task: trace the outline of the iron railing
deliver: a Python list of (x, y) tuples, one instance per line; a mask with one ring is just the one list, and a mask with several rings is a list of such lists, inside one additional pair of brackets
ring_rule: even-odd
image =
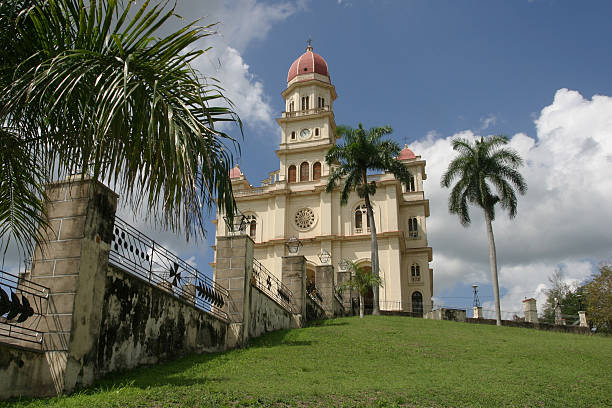
[(289, 311), (296, 314), (296, 309), (291, 301), (293, 294), (291, 290), (287, 287), (257, 260), (253, 258), (253, 267), (252, 284), (268, 295), (272, 299)]
[(8, 337), (16, 339), (40, 344), (42, 341), (42, 333), (36, 330), (37, 327), (44, 310), (43, 302), (47, 303), (49, 295), (49, 288), (26, 279), (26, 273), (19, 275), (13, 274), (0, 270), (0, 337)]
[(223, 309), (227, 301), (229, 294), (228, 290), (203, 274), (197, 269), (167, 249), (134, 228), (118, 217), (115, 217), (113, 236), (109, 258), (110, 263), (125, 271), (140, 277), (178, 298), (185, 300), (200, 309), (228, 321), (228, 315)]
[(282, 114), (282, 118), (288, 118), (299, 117), (317, 114), (324, 112), (329, 112), (330, 110), (329, 106), (327, 104), (326, 106), (315, 108), (301, 110), (295, 111), (283, 111)]
[(319, 291), (313, 282), (308, 281), (307, 283), (306, 290), (307, 295), (315, 302), (321, 304), (323, 303), (323, 299)]

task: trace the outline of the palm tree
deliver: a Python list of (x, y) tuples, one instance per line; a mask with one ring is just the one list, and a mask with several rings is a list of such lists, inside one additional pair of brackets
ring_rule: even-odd
[[(464, 139), (454, 139), (452, 145), (454, 150), (460, 153), (451, 163), (441, 179), (441, 186), (448, 188), (454, 180), (458, 179), (451, 191), (449, 199), (449, 212), (458, 215), (462, 225), (467, 226), (472, 222), (469, 213), (469, 204), (473, 204), (483, 208), (489, 244), (490, 265), (494, 292), (497, 325), (501, 327), (501, 317), (495, 244), (492, 226), (492, 222), (495, 218), (495, 206), (498, 202), (504, 210), (508, 210), (510, 218), (515, 218), (517, 211), (517, 199), (513, 185), (522, 196), (527, 192), (527, 186), (522, 176), (516, 169), (523, 165), (523, 160), (514, 150), (501, 147), (508, 143), (508, 138), (504, 136), (494, 136), (486, 138), (482, 137), (473, 144)], [(492, 193), (493, 186), (497, 194)]]
[(347, 261), (349, 264), (349, 268), (351, 271), (351, 278), (339, 287), (340, 291), (347, 289), (357, 290), (359, 297), (359, 306), (360, 318), (363, 318), (364, 314), (364, 298), (367, 294), (370, 288), (377, 288), (382, 285), (382, 281), (380, 277), (374, 274), (372, 270), (368, 271), (358, 266), (353, 261)]
[[(342, 179), (341, 205), (346, 205), (351, 191), (356, 191), (359, 197), (364, 199), (371, 233), (371, 252), (372, 272), (377, 278), (379, 275), (378, 244), (372, 206), (370, 197), (376, 193), (376, 183), (373, 179), (368, 183), (367, 176), (368, 171), (384, 171), (390, 173), (407, 186), (410, 179), (410, 173), (406, 167), (396, 159), (401, 149), (396, 142), (389, 140), (383, 140), (384, 136), (390, 134), (393, 130), (388, 126), (365, 129), (360, 122), (357, 129), (346, 126), (338, 126), (335, 133), (343, 139), (343, 145), (335, 145), (326, 153), (326, 162), (332, 169), (326, 188), (327, 193), (331, 193)], [(373, 289), (373, 314), (379, 314), (379, 289), (377, 285)]]
[(39, 224), (45, 222), (41, 201), (44, 197), (42, 185), (53, 177), (80, 173), (110, 183), (135, 207), (145, 202), (150, 216), (164, 227), (185, 232), (187, 237), (203, 235), (206, 216), (203, 210), (212, 208), (215, 196), (221, 210), (233, 215), (235, 206), (228, 172), (233, 166), (232, 149), (239, 148), (232, 138), (214, 126), (226, 120), (242, 125), (215, 80), (201, 76), (190, 64), (205, 52), (195, 45), (196, 41), (212, 34), (213, 25), (200, 26), (193, 22), (164, 37), (156, 37), (157, 30), (178, 16), (164, 4), (151, 5), (149, 1), (132, 11), (133, 1), (109, 0), (14, 0), (0, 2), (0, 50), (2, 54), (0, 65), (0, 238), (6, 246), (13, 239), (26, 253), (44, 239)]

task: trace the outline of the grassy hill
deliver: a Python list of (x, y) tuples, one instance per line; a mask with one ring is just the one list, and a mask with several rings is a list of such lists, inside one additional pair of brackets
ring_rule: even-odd
[(273, 333), (253, 341), (250, 348), (221, 354), (192, 356), (167, 364), (143, 368), (105, 379), (93, 387), (66, 398), (13, 402), (12, 407), (155, 407), (230, 406), (435, 406), (548, 406), (573, 407), (612, 406), (612, 338), (553, 333), (527, 329), (478, 325), (400, 317), (367, 317), (363, 319), (351, 318), (330, 320), (309, 328)]

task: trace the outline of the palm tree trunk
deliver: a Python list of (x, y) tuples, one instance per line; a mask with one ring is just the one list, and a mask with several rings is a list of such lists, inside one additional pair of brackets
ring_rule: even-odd
[(364, 316), (364, 298), (362, 294), (360, 292), (359, 294), (359, 308), (360, 318), (363, 318)]
[(497, 326), (501, 326), (501, 315), (500, 304), (499, 291), (498, 278), (496, 256), (496, 250), (495, 246), (494, 237), (491, 218), (488, 210), (485, 209), (485, 219), (488, 236), (489, 247), (490, 269), (491, 269), (492, 281), (494, 292), (495, 309), (496, 313), (496, 322)]
[[(371, 203), (369, 198), (369, 194), (365, 193), (365, 202), (367, 210), (367, 216), (369, 221), (371, 234), (371, 251), (372, 271), (375, 276), (379, 278), (379, 270), (378, 247), (377, 237), (375, 223)], [(373, 308), (372, 315), (380, 315), (379, 300), (379, 286), (375, 284), (372, 288), (373, 292)]]

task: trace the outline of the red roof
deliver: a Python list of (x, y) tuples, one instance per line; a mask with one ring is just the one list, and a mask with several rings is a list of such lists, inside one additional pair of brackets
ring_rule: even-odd
[(235, 165), (229, 172), (230, 179), (239, 178), (243, 175), (238, 165)]
[(417, 158), (414, 152), (407, 147), (407, 145), (405, 145), (403, 149), (400, 152), (397, 158), (399, 160), (404, 160)]
[(312, 47), (308, 45), (306, 52), (295, 60), (288, 71), (287, 82), (289, 82), (297, 76), (302, 74), (317, 73), (329, 77), (328, 67), (326, 61), (321, 56), (314, 52)]

